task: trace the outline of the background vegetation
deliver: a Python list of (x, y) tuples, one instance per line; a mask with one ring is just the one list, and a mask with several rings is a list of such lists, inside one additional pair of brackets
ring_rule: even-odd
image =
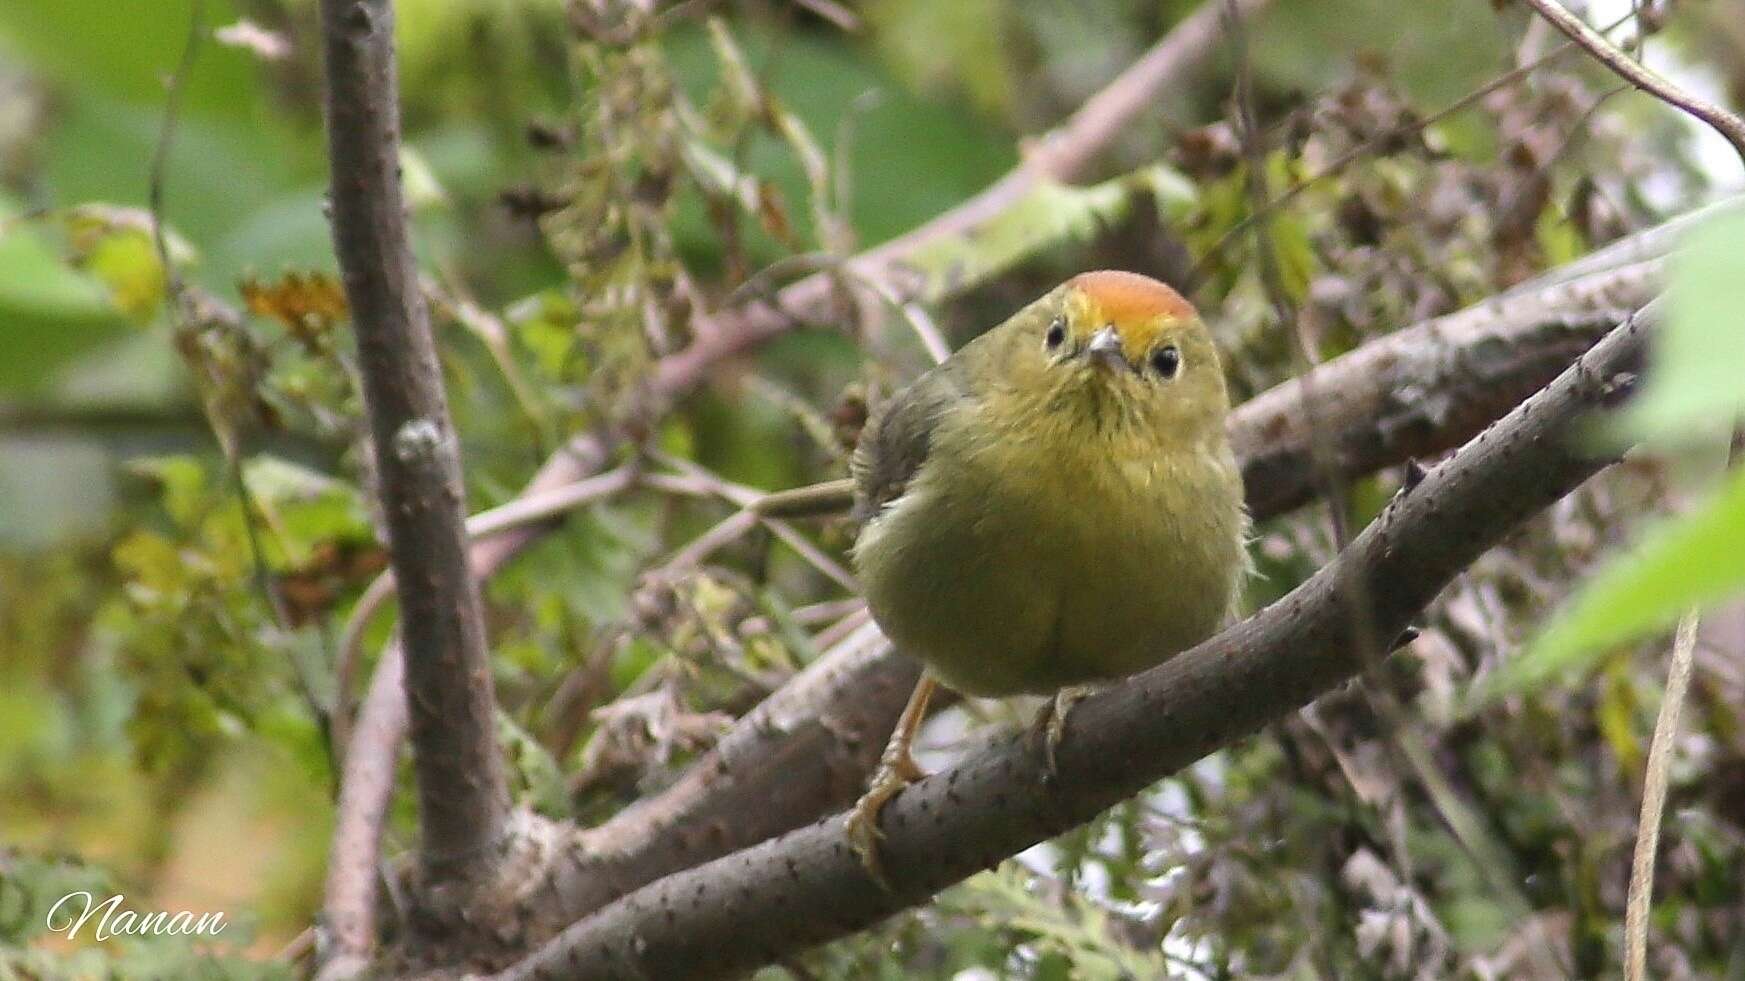
[[(309, 0), (205, 0), (193, 60), (181, 71), (190, 2), (56, 1), (0, 9), (0, 976), (294, 975), (320, 898), (336, 790), (332, 714), (360, 697), (335, 678), (343, 629), (383, 564), (345, 310), (325, 219), (318, 32)], [(772, 490), (839, 475), (866, 408), (929, 362), (907, 312), (872, 299), (727, 364), (676, 410), (649, 420), (628, 395), (704, 311), (726, 308), (917, 226), (989, 185), (1020, 160), (1025, 137), (1051, 128), (1196, 7), (1185, 0), (657, 3), (540, 0), (403, 0), (397, 3), (411, 218), (476, 511), (508, 501), (573, 432), (644, 424), (658, 453), (746, 487)], [(914, 911), (766, 972), (768, 977), (1598, 977), (1619, 971), (1627, 879), (1673, 620), (1694, 603), (1720, 604), (1745, 580), (1745, 482), (1712, 489), (1745, 393), (1745, 329), (1737, 314), (1745, 224), (1715, 223), (1675, 266), (1663, 347), (1626, 434), (1650, 445), (1555, 507), (1445, 591), (1407, 651), (1371, 677)], [(1142, 269), (1190, 288), (1223, 345), (1239, 400), (1302, 372), (1298, 331), (1317, 360), (1486, 298), (1740, 186), (1740, 162), (1723, 140), (1598, 67), (1515, 3), (1282, 0), (1156, 98), (1076, 186), (1045, 184), (991, 234), (918, 258), (941, 285), (921, 311), (955, 346), (1073, 271), (1103, 265)], [(816, 631), (846, 609), (834, 569), (854, 531), (843, 521), (806, 526), (807, 555), (754, 527), (687, 549), (734, 510), (719, 500), (639, 488), (582, 509), (487, 584), (487, 626), (516, 794), (541, 813), (591, 824), (672, 781), (740, 715), (818, 654)], [(1692, 689), (1670, 758), (1670, 790), (1648, 936), (1654, 977), (1745, 975), (1745, 660), (1745, 617), (1721, 605), (1696, 633)], [(1590, 5), (1685, 87), (1745, 103), (1745, 9), (1732, 0)], [(1303, 580), (1401, 484), (1403, 470), (1354, 481), (1340, 515), (1317, 503), (1259, 527), (1253, 608)], [(72, 945), (44, 930), (46, 906), (76, 887), (125, 894), (136, 909), (226, 910), (237, 926), (201, 950), (169, 938)], [(976, 727), (1026, 720), (1031, 707), (974, 702), (928, 731), (934, 761)], [(149, 207), (156, 179), (173, 273), (240, 316), (173, 308)], [(389, 853), (403, 851), (414, 829), (407, 792), (389, 829)], [(1239, 126), (1237, 81), (1251, 88), (1257, 140)], [(359, 648), (374, 659), (393, 626), (379, 616)], [(1273, 198), (1304, 186), (1256, 221), (1256, 185)], [(1463, 97), (1527, 64), (1488, 95)], [(1568, 614), (1525, 652), (1556, 609)]]

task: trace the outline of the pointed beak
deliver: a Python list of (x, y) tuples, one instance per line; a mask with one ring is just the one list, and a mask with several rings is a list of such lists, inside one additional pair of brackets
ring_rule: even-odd
[(1097, 366), (1110, 370), (1125, 369), (1129, 367), (1122, 346), (1120, 336), (1111, 324), (1097, 331), (1092, 337), (1086, 349), (1086, 354)]

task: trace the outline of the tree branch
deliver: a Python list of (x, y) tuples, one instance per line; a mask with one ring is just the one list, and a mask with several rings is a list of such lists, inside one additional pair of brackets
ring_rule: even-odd
[(408, 236), (399, 169), (399, 123), (391, 0), (322, 0), (321, 6), (334, 242), (358, 338), (359, 363), (392, 565), (400, 596), (407, 696), (420, 802), (421, 867), (433, 881), (465, 881), (488, 867), (509, 814), (506, 783), (495, 735), (494, 702), (479, 597), (467, 564), (460, 460)]
[(1363, 667), (1343, 597), (1352, 584), (1371, 600), (1374, 625), (1390, 636), (1402, 630), (1465, 566), (1524, 520), (1575, 488), (1609, 461), (1584, 454), (1575, 427), (1593, 410), (1618, 403), (1638, 367), (1647, 326), (1633, 316), (1553, 382), (1395, 499), (1343, 554), (1286, 597), (1206, 643), (1080, 704), (1060, 746), (1058, 780), (1045, 782), (1042, 752), (1021, 734), (991, 734), (954, 766), (912, 786), (888, 804), (883, 822), (889, 892), (870, 880), (847, 842), (842, 815), (656, 882), (575, 924), (500, 979), (717, 976), (751, 968), (873, 924), (1024, 848), (1066, 830), (1354, 676)]
[(1745, 164), (1745, 121), (1719, 106), (1686, 92), (1614, 46), (1600, 33), (1556, 0), (1525, 0), (1542, 18), (1633, 86), (1703, 121), (1720, 133), (1734, 148)]

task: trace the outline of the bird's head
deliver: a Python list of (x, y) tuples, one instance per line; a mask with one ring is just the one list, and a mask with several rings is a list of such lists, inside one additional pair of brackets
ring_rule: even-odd
[(1116, 410), (1115, 418), (1179, 431), (1213, 422), (1221, 429), (1229, 405), (1221, 365), (1211, 336), (1192, 305), (1168, 285), (1136, 273), (1106, 270), (1083, 273), (1066, 282), (1042, 301), (1038, 336), (1032, 341), (1041, 354), (1041, 375), (1056, 407), (1072, 411), (1092, 410), (1101, 425), (1109, 407)]

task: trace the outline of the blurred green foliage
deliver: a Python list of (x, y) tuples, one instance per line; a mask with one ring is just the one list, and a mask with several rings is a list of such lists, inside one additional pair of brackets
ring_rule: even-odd
[[(1597, 573), (1524, 654), (1488, 680), (1481, 692), (1486, 697), (1531, 689), (1556, 673), (1596, 662), (1608, 650), (1668, 626), (1689, 610), (1702, 611), (1745, 593), (1745, 469), (1733, 468), (1728, 475), (1708, 478), (1714, 486), (1684, 514), (1644, 530), (1641, 542)], [(1713, 473), (1719, 457), (1728, 457), (1738, 424), (1745, 419), (1745, 321), (1738, 311), (1735, 284), (1745, 277), (1745, 214), (1729, 211), (1695, 230), (1673, 262), (1663, 326), (1656, 331), (1648, 371), (1615, 436), (1694, 454), (1693, 467)]]

